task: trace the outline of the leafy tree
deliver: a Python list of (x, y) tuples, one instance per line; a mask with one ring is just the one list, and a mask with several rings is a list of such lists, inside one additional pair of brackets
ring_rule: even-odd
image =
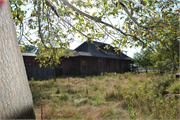
[(141, 67), (145, 68), (146, 70), (146, 74), (147, 72), (147, 67), (153, 66), (151, 59), (152, 58), (152, 54), (149, 50), (145, 50), (140, 53), (135, 53), (133, 57), (133, 59), (134, 63), (140, 66)]
[[(111, 1), (103, 0), (73, 0), (70, 2), (66, 0), (23, 0), (10, 0), (12, 11), (13, 17), (16, 25), (19, 26), (20, 36), (28, 36), (29, 34), (28, 32), (27, 35), (23, 32), (24, 24), (28, 25), (30, 29), (34, 30), (38, 30), (38, 37), (36, 40), (28, 39), (29, 43), (37, 47), (42, 46), (46, 47), (48, 49), (53, 49), (54, 47), (50, 47), (50, 41), (56, 41), (60, 44), (64, 43), (63, 44), (65, 48), (68, 48), (68, 44), (73, 41), (75, 37), (85, 40), (98, 40), (111, 39), (114, 46), (119, 49), (125, 46), (135, 47), (142, 46), (143, 49), (147, 47), (151, 48), (155, 45), (160, 48), (163, 46), (169, 46), (174, 44), (173, 36), (177, 35), (179, 30), (178, 14), (179, 10), (179, 1), (169, 0), (115, 0)], [(31, 10), (31, 14), (29, 18), (25, 20), (25, 16), (29, 9), (23, 10), (21, 6), (24, 6), (28, 4), (34, 5)], [(52, 37), (55, 39), (48, 39)], [(20, 38), (19, 42), (22, 42)]]
[(56, 67), (60, 64), (61, 64), (62, 59), (70, 54), (70, 50), (64, 49), (65, 50), (58, 48), (48, 49), (44, 47), (39, 47), (38, 52), (39, 56), (38, 54), (35, 59), (37, 59), (40, 63), (40, 68), (42, 65), (47, 66), (51, 66), (54, 70), (54, 81), (56, 81)]
[(179, 58), (179, 40), (178, 42), (177, 37), (172, 38), (176, 40), (173, 41), (173, 44), (171, 44), (168, 46), (163, 46), (159, 48), (156, 48), (156, 52), (153, 53), (153, 57), (152, 60), (153, 64), (159, 68), (160, 72), (173, 70), (174, 73), (178, 68), (179, 64), (178, 66)]

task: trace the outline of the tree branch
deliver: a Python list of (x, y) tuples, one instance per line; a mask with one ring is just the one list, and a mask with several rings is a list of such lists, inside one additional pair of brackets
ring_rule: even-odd
[(61, 0), (63, 3), (67, 5), (75, 11), (81, 14), (90, 19), (94, 20), (96, 22), (101, 23), (112, 28), (113, 28), (118, 31), (125, 36), (129, 36), (135, 38), (133, 39), (138, 40), (143, 43), (144, 43), (144, 42), (135, 36), (132, 36), (134, 35), (124, 33), (123, 31), (107, 23), (100, 20), (99, 18), (91, 16), (83, 12), (76, 8), (66, 0)]
[(48, 49), (49, 48), (45, 45), (43, 36), (41, 32), (41, 18), (40, 20), (41, 13), (40, 15), (41, 7), (41, 0), (39, 0), (38, 5), (38, 24), (39, 30), (38, 31), (41, 41), (46, 48)]

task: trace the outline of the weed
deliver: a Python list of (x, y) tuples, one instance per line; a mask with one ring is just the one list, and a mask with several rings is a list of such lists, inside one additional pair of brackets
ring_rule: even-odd
[(61, 111), (61, 113), (60, 117), (66, 119), (70, 119), (71, 117), (71, 119), (75, 117), (77, 118), (78, 115), (77, 110), (72, 109), (68, 108), (65, 108), (65, 109)]
[(123, 78), (120, 76), (117, 78), (120, 80)]
[(55, 93), (57, 94), (60, 94), (60, 89), (58, 87)]
[(51, 99), (53, 103), (59, 103), (60, 101), (59, 97), (57, 96), (53, 96), (55, 97), (51, 97), (53, 98)]
[[(179, 81), (174, 77), (170, 74), (158, 75), (153, 75), (156, 73), (149, 73), (148, 79), (146, 73), (142, 73), (134, 75), (130, 73), (126, 72), (127, 73), (106, 73), (96, 76), (86, 77), (82, 76), (74, 78), (70, 77), (68, 82), (68, 78), (58, 78), (55, 84), (52, 79), (46, 80), (41, 80), (29, 81), (30, 88), (32, 93), (35, 111), (38, 119), (40, 119), (41, 110), (40, 109), (40, 105), (43, 101), (43, 118), (46, 119), (104, 119), (116, 119), (120, 118), (125, 119), (178, 119), (179, 115), (179, 98), (177, 94), (179, 93)], [(40, 101), (40, 90), (39, 85), (42, 84), (41, 99)], [(83, 113), (81, 112), (82, 108), (85, 109)], [(118, 108), (115, 104), (119, 103)]]
[(88, 101), (88, 98), (82, 98), (74, 101), (76, 106), (80, 106), (85, 104), (88, 103), (89, 99)]
[(126, 79), (131, 76), (131, 73), (129, 72), (124, 73), (123, 75), (125, 78)]
[(98, 77), (99, 80), (104, 80), (104, 77)]
[(114, 112), (112, 108), (109, 108), (107, 109), (101, 113), (101, 114), (104, 120), (105, 119), (113, 119)]
[(42, 115), (43, 119), (53, 119), (54, 118), (55, 120), (56, 116), (55, 118), (56, 114), (55, 107), (54, 105), (52, 106), (46, 105), (48, 106), (45, 106), (43, 110), (44, 110), (43, 113), (43, 117)]
[(68, 91), (68, 93), (74, 94), (78, 93), (78, 90), (74, 88), (70, 88)]
[(60, 95), (60, 100), (62, 100), (66, 101), (68, 98), (69, 97), (65, 94), (61, 94), (63, 95)]
[(34, 80), (33, 76), (30, 80), (31, 81), (33, 82)]
[(105, 99), (108, 100), (112, 100), (117, 99), (117, 94), (114, 93), (114, 90), (110, 91), (112, 92), (106, 92)]
[(130, 81), (133, 79), (130, 77), (126, 78)]
[(133, 105), (131, 101), (128, 105), (129, 117), (131, 119), (136, 119), (136, 113), (134, 109), (133, 110)]
[(93, 86), (93, 91), (97, 91), (98, 90), (98, 86)]

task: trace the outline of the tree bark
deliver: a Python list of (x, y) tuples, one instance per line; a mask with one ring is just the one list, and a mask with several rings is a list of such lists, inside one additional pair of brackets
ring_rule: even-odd
[(5, 0), (5, 3), (1, 6), (0, 11), (0, 119), (19, 119), (17, 118), (24, 119), (35, 119), (35, 116), (33, 106), (32, 96), (28, 82), (23, 60), (19, 47), (15, 28), (10, 8), (9, 1), (10, 0)]

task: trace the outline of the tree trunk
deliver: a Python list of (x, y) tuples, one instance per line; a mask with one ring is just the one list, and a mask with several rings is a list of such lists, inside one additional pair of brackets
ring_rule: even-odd
[(10, 0), (5, 0), (5, 2), (0, 9), (0, 119), (19, 119), (17, 118), (24, 119), (35, 119), (35, 116), (33, 106), (32, 96), (28, 82), (27, 77), (25, 70), (24, 64), (21, 53), (19, 47), (15, 28), (10, 8), (9, 1)]
[(148, 70), (146, 67), (146, 74)]

